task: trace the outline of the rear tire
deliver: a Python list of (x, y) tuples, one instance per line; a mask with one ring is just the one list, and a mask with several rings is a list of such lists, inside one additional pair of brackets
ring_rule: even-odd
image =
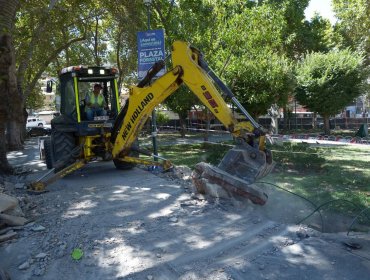
[(53, 145), (53, 149), (54, 161), (55, 162), (54, 167), (56, 168), (56, 172), (66, 167), (71, 164), (75, 161), (74, 157), (72, 154), (73, 149), (76, 147), (76, 142), (73, 133), (69, 133), (57, 131), (53, 131), (51, 137), (51, 141)]
[(51, 140), (50, 138), (44, 140), (45, 157), (46, 165), (48, 169), (52, 169), (53, 167), (54, 159), (53, 155), (53, 151), (52, 147)]

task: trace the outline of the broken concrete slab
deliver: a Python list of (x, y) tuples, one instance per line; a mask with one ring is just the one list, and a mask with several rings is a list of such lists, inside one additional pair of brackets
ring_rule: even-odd
[(266, 203), (268, 196), (264, 192), (260, 191), (257, 187), (252, 184), (248, 184), (247, 182), (220, 169), (207, 163), (201, 162), (196, 165), (192, 175), (193, 182), (195, 186), (200, 193), (207, 194), (218, 197), (230, 197), (233, 195), (237, 195), (246, 198), (250, 200), (255, 204), (263, 205)]
[(11, 230), (6, 233), (7, 234), (0, 235), (0, 242), (3, 242), (11, 239), (15, 237), (16, 235), (17, 237), (17, 233), (15, 231)]
[(0, 214), (0, 221), (10, 226), (20, 226), (26, 224), (28, 220), (22, 217), (5, 214), (3, 213), (4, 214)]
[(16, 198), (3, 193), (0, 193), (0, 213), (1, 213), (7, 210), (15, 208), (18, 204), (18, 200)]

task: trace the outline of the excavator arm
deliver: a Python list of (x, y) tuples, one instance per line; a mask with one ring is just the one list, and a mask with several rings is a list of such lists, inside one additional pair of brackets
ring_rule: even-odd
[[(235, 137), (245, 137), (246, 134), (252, 134), (256, 137), (264, 137), (264, 133), (260, 125), (253, 120), (248, 114), (247, 121), (241, 122), (237, 121), (221, 94), (220, 90), (216, 88), (215, 82), (222, 86), (226, 87), (220, 80), (216, 81), (210, 77), (202, 66), (208, 67), (203, 60), (199, 51), (186, 43), (181, 41), (175, 41), (172, 47), (172, 59), (174, 68), (158, 79), (150, 85), (144, 87), (140, 86), (132, 86), (129, 93), (130, 95), (128, 101), (123, 109), (122, 109), (114, 127), (111, 140), (113, 147), (112, 154), (114, 159), (119, 156), (128, 154), (131, 146), (154, 108), (165, 100), (169, 96), (175, 92), (183, 82), (213, 114)], [(260, 141), (259, 150), (264, 150), (264, 141)]]
[[(177, 90), (181, 84), (185, 84), (229, 131), (238, 139), (238, 146), (226, 154), (219, 167), (229, 173), (237, 176), (249, 182), (253, 181), (268, 174), (272, 168), (272, 161), (271, 154), (265, 148), (265, 134), (262, 127), (254, 120), (235, 98), (225, 84), (211, 71), (198, 50), (181, 41), (175, 41), (172, 47), (172, 56), (173, 68), (164, 75), (150, 84), (150, 78), (154, 73), (149, 73), (139, 85), (130, 87), (129, 99), (117, 118), (111, 134), (112, 154), (114, 160), (118, 158), (124, 161), (129, 155), (131, 148), (139, 133), (154, 108)], [(245, 116), (246, 120), (241, 122), (236, 119), (224, 99), (223, 94), (229, 97)]]

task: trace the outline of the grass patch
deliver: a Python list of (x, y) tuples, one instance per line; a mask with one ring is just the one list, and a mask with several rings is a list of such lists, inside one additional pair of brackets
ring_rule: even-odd
[[(308, 198), (317, 204), (321, 204), (329, 200), (342, 199), (348, 200), (361, 207), (368, 207), (370, 203), (370, 151), (365, 149), (349, 147), (350, 146), (332, 147), (310, 147), (309, 145), (285, 143), (283, 146), (272, 146), (274, 158), (277, 164), (274, 172), (267, 177), (268, 180), (282, 186), (288, 186), (289, 190), (293, 191)], [(348, 209), (348, 206), (334, 206), (337, 208), (344, 208)]]
[(179, 145), (165, 146), (159, 147), (159, 151), (160, 155), (172, 161), (176, 165), (184, 165), (193, 168), (198, 163), (202, 161), (215, 165), (218, 164), (225, 154), (230, 148), (229, 146), (205, 143), (199, 144), (191, 144)]
[[(358, 209), (369, 207), (370, 203), (370, 151), (368, 147), (360, 148), (350, 146), (330, 147), (313, 147), (308, 144), (302, 143), (285, 143), (281, 146), (276, 145), (269, 147), (272, 151), (276, 167), (274, 171), (263, 180), (277, 185), (307, 198), (317, 205), (333, 200), (342, 199), (347, 201), (331, 203), (324, 207), (325, 209), (344, 214), (358, 213)], [(191, 168), (197, 163), (202, 161), (217, 165), (230, 148), (228, 145), (222, 145), (204, 143), (200, 144), (163, 146), (158, 149), (162, 156), (169, 159), (176, 165), (185, 165)], [(370, 218), (370, 209), (366, 214)]]
[[(158, 143), (165, 143), (174, 142), (179, 139), (198, 139), (202, 137), (202, 134), (198, 133), (194, 133), (188, 132), (186, 133), (185, 138), (180, 138), (180, 133), (178, 132), (162, 132), (158, 133), (156, 138)], [(140, 144), (141, 146), (150, 145), (152, 144), (152, 139), (151, 135), (147, 134), (139, 137)]]
[[(328, 147), (313, 147), (306, 144), (302, 144), (284, 143), (284, 146), (272, 146), (274, 159), (277, 163), (275, 170), (265, 180), (305, 197), (314, 203), (319, 206), (327, 202), (332, 201), (321, 209), (324, 210), (349, 216), (357, 215), (361, 209), (369, 207), (370, 203), (370, 151), (367, 147), (359, 148), (350, 146)], [(369, 225), (369, 219), (361, 217), (358, 222)], [(365, 213), (370, 219), (370, 210)]]

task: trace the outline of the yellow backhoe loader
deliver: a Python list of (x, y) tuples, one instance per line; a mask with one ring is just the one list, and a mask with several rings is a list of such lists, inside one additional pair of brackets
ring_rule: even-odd
[[(173, 68), (156, 80), (152, 82), (153, 77), (165, 66), (163, 61), (156, 62), (144, 79), (136, 86), (130, 87), (129, 98), (120, 110), (118, 87), (116, 79), (117, 72), (114, 68), (74, 66), (63, 69), (59, 78), (60, 82), (59, 86), (61, 102), (60, 116), (52, 120), (52, 136), (44, 141), (46, 163), (48, 168), (55, 173), (50, 179), (46, 179), (49, 174), (30, 185), (32, 189), (38, 191), (44, 190), (47, 184), (80, 168), (93, 159), (112, 160), (117, 169), (130, 169), (136, 164), (163, 165), (165, 170), (171, 166), (167, 160), (160, 162), (144, 160), (137, 156), (142, 152), (136, 143), (139, 133), (155, 107), (176, 91), (182, 84), (186, 85), (226, 128), (237, 140), (237, 145), (225, 155), (218, 168), (231, 175), (236, 176), (248, 183), (252, 183), (270, 172), (273, 166), (271, 153), (265, 148), (265, 131), (249, 114), (238, 101), (227, 87), (208, 66), (199, 50), (182, 41), (175, 41), (172, 46), (172, 62)], [(97, 83), (101, 86), (106, 105), (105, 110), (105, 116), (98, 116), (91, 120), (86, 120), (86, 102), (88, 94)], [(227, 96), (245, 117), (245, 121), (238, 121), (225, 101), (223, 96)]]

